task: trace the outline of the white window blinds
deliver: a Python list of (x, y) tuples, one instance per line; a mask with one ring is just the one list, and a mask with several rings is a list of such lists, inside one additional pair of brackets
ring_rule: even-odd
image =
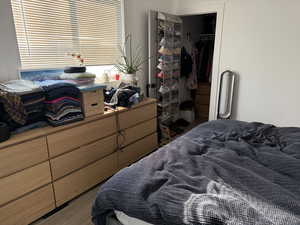
[(80, 53), (85, 60), (85, 65), (110, 65), (114, 64), (119, 56), (119, 46), (121, 42), (122, 33), (121, 16), (121, 0), (23, 0), (11, 0), (17, 36), (18, 43), (21, 59), (22, 69), (32, 69), (59, 68), (74, 64), (72, 57), (68, 56), (68, 53)]

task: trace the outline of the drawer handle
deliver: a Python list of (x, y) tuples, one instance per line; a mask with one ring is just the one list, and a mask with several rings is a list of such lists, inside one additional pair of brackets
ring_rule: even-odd
[(95, 103), (91, 105), (93, 107), (98, 106), (98, 103)]
[[(120, 151), (122, 151), (122, 147), (125, 147), (123, 146), (126, 142), (126, 131), (124, 130), (120, 130), (118, 133), (118, 138), (117, 136), (118, 142), (118, 147)], [(123, 140), (119, 140), (119, 137), (123, 138), (121, 139)]]

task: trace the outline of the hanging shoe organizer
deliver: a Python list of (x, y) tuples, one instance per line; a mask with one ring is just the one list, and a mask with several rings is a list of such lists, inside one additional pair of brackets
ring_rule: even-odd
[(156, 88), (158, 101), (159, 123), (162, 124), (169, 125), (170, 124), (179, 118), (179, 106), (180, 102), (179, 97), (179, 89), (180, 69), (182, 38), (182, 20), (178, 17), (163, 13), (159, 12), (157, 18), (157, 54), (157, 67)]

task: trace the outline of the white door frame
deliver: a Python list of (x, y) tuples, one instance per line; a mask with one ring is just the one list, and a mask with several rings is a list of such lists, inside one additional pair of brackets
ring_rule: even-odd
[(225, 6), (225, 2), (220, 1), (218, 2), (198, 2), (193, 4), (189, 4), (185, 1), (179, 1), (177, 6), (177, 10), (176, 14), (180, 16), (186, 16), (206, 14), (213, 13), (217, 13), (216, 33), (215, 40), (215, 48), (213, 62), (212, 77), (211, 90), (210, 107), (209, 116), (209, 120), (217, 120), (218, 116), (218, 104), (219, 96), (220, 70), (220, 66), (221, 50), (223, 30), (223, 26)]

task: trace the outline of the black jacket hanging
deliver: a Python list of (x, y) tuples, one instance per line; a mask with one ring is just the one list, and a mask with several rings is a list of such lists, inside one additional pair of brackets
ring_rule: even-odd
[(188, 77), (191, 73), (193, 69), (193, 61), (191, 56), (186, 50), (184, 46), (181, 51), (181, 76), (184, 77)]

